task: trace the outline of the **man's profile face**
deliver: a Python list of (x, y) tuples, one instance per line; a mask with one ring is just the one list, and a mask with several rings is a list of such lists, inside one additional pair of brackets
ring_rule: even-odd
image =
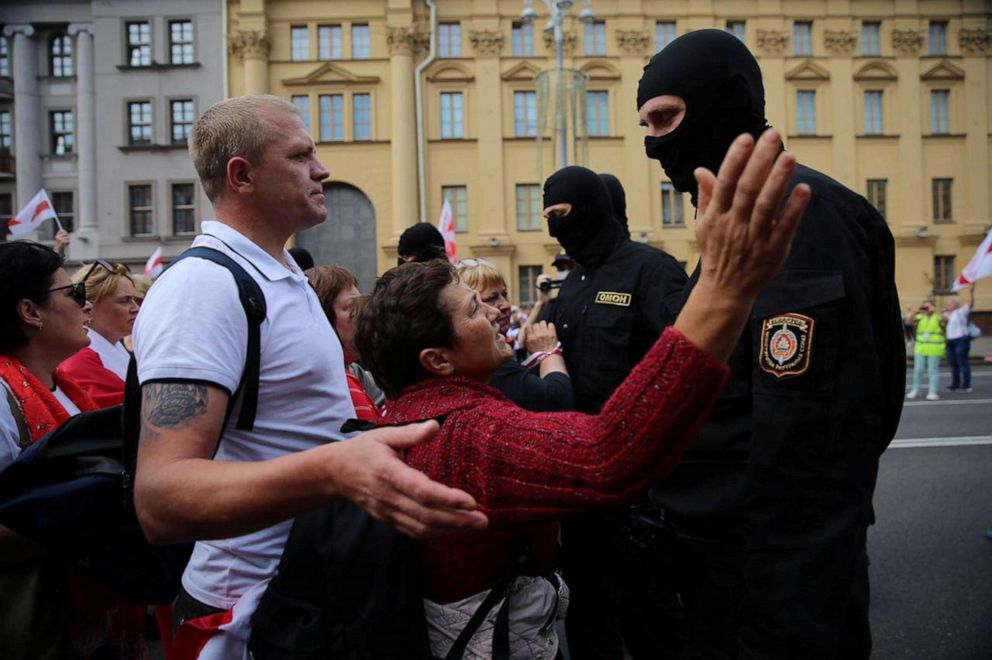
[(640, 107), (638, 112), (640, 125), (646, 127), (648, 136), (661, 137), (674, 131), (683, 121), (686, 110), (686, 105), (683, 98), (673, 95), (662, 95), (651, 98)]
[(295, 231), (302, 231), (323, 222), (327, 215), (322, 182), (329, 177), (329, 172), (317, 159), (313, 141), (297, 114), (286, 111), (266, 111), (265, 115), (271, 126), (271, 135), (265, 147), (260, 162), (255, 165), (256, 173), (255, 179), (257, 200), (271, 215), (291, 224)]

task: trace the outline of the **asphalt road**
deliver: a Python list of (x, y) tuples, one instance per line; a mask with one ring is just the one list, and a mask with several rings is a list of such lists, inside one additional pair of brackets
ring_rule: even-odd
[[(974, 368), (972, 394), (957, 394), (941, 391), (941, 401), (908, 401), (896, 439), (882, 458), (875, 500), (877, 523), (869, 533), (872, 591), (873, 658), (885, 659), (944, 659), (963, 660), (992, 658), (992, 543), (984, 537), (987, 529), (992, 528), (992, 367), (984, 366)], [(942, 378), (945, 388), (950, 382), (945, 371)]]

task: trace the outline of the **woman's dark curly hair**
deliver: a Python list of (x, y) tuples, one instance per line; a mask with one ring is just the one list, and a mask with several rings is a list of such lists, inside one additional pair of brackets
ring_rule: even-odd
[(0, 353), (6, 353), (27, 344), (29, 339), (22, 326), (17, 310), (18, 303), (25, 298), (43, 306), (48, 301), (55, 273), (63, 264), (63, 259), (51, 249), (39, 243), (28, 241), (13, 241), (0, 244), (0, 281), (3, 285), (0, 289)]
[(424, 348), (453, 346), (454, 336), (450, 313), (441, 302), (441, 292), (449, 284), (458, 280), (455, 270), (448, 262), (440, 260), (419, 263), (410, 263), (390, 269), (377, 282), (374, 290), (358, 311), (355, 342), (363, 361), (388, 397), (395, 398), (407, 387), (428, 377), (419, 360), (419, 354)]

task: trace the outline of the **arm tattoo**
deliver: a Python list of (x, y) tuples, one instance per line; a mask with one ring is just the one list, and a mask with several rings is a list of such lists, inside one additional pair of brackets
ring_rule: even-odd
[(149, 425), (162, 428), (180, 428), (190, 421), (206, 412), (208, 392), (206, 385), (195, 383), (151, 383), (142, 387), (142, 416), (143, 428), (147, 429)]

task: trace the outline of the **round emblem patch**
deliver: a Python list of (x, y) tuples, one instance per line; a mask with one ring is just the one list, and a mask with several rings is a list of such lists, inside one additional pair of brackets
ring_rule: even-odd
[(815, 322), (813, 318), (798, 313), (786, 313), (765, 319), (762, 328), (759, 362), (761, 369), (777, 378), (801, 375), (808, 370), (811, 357), (811, 349)]

